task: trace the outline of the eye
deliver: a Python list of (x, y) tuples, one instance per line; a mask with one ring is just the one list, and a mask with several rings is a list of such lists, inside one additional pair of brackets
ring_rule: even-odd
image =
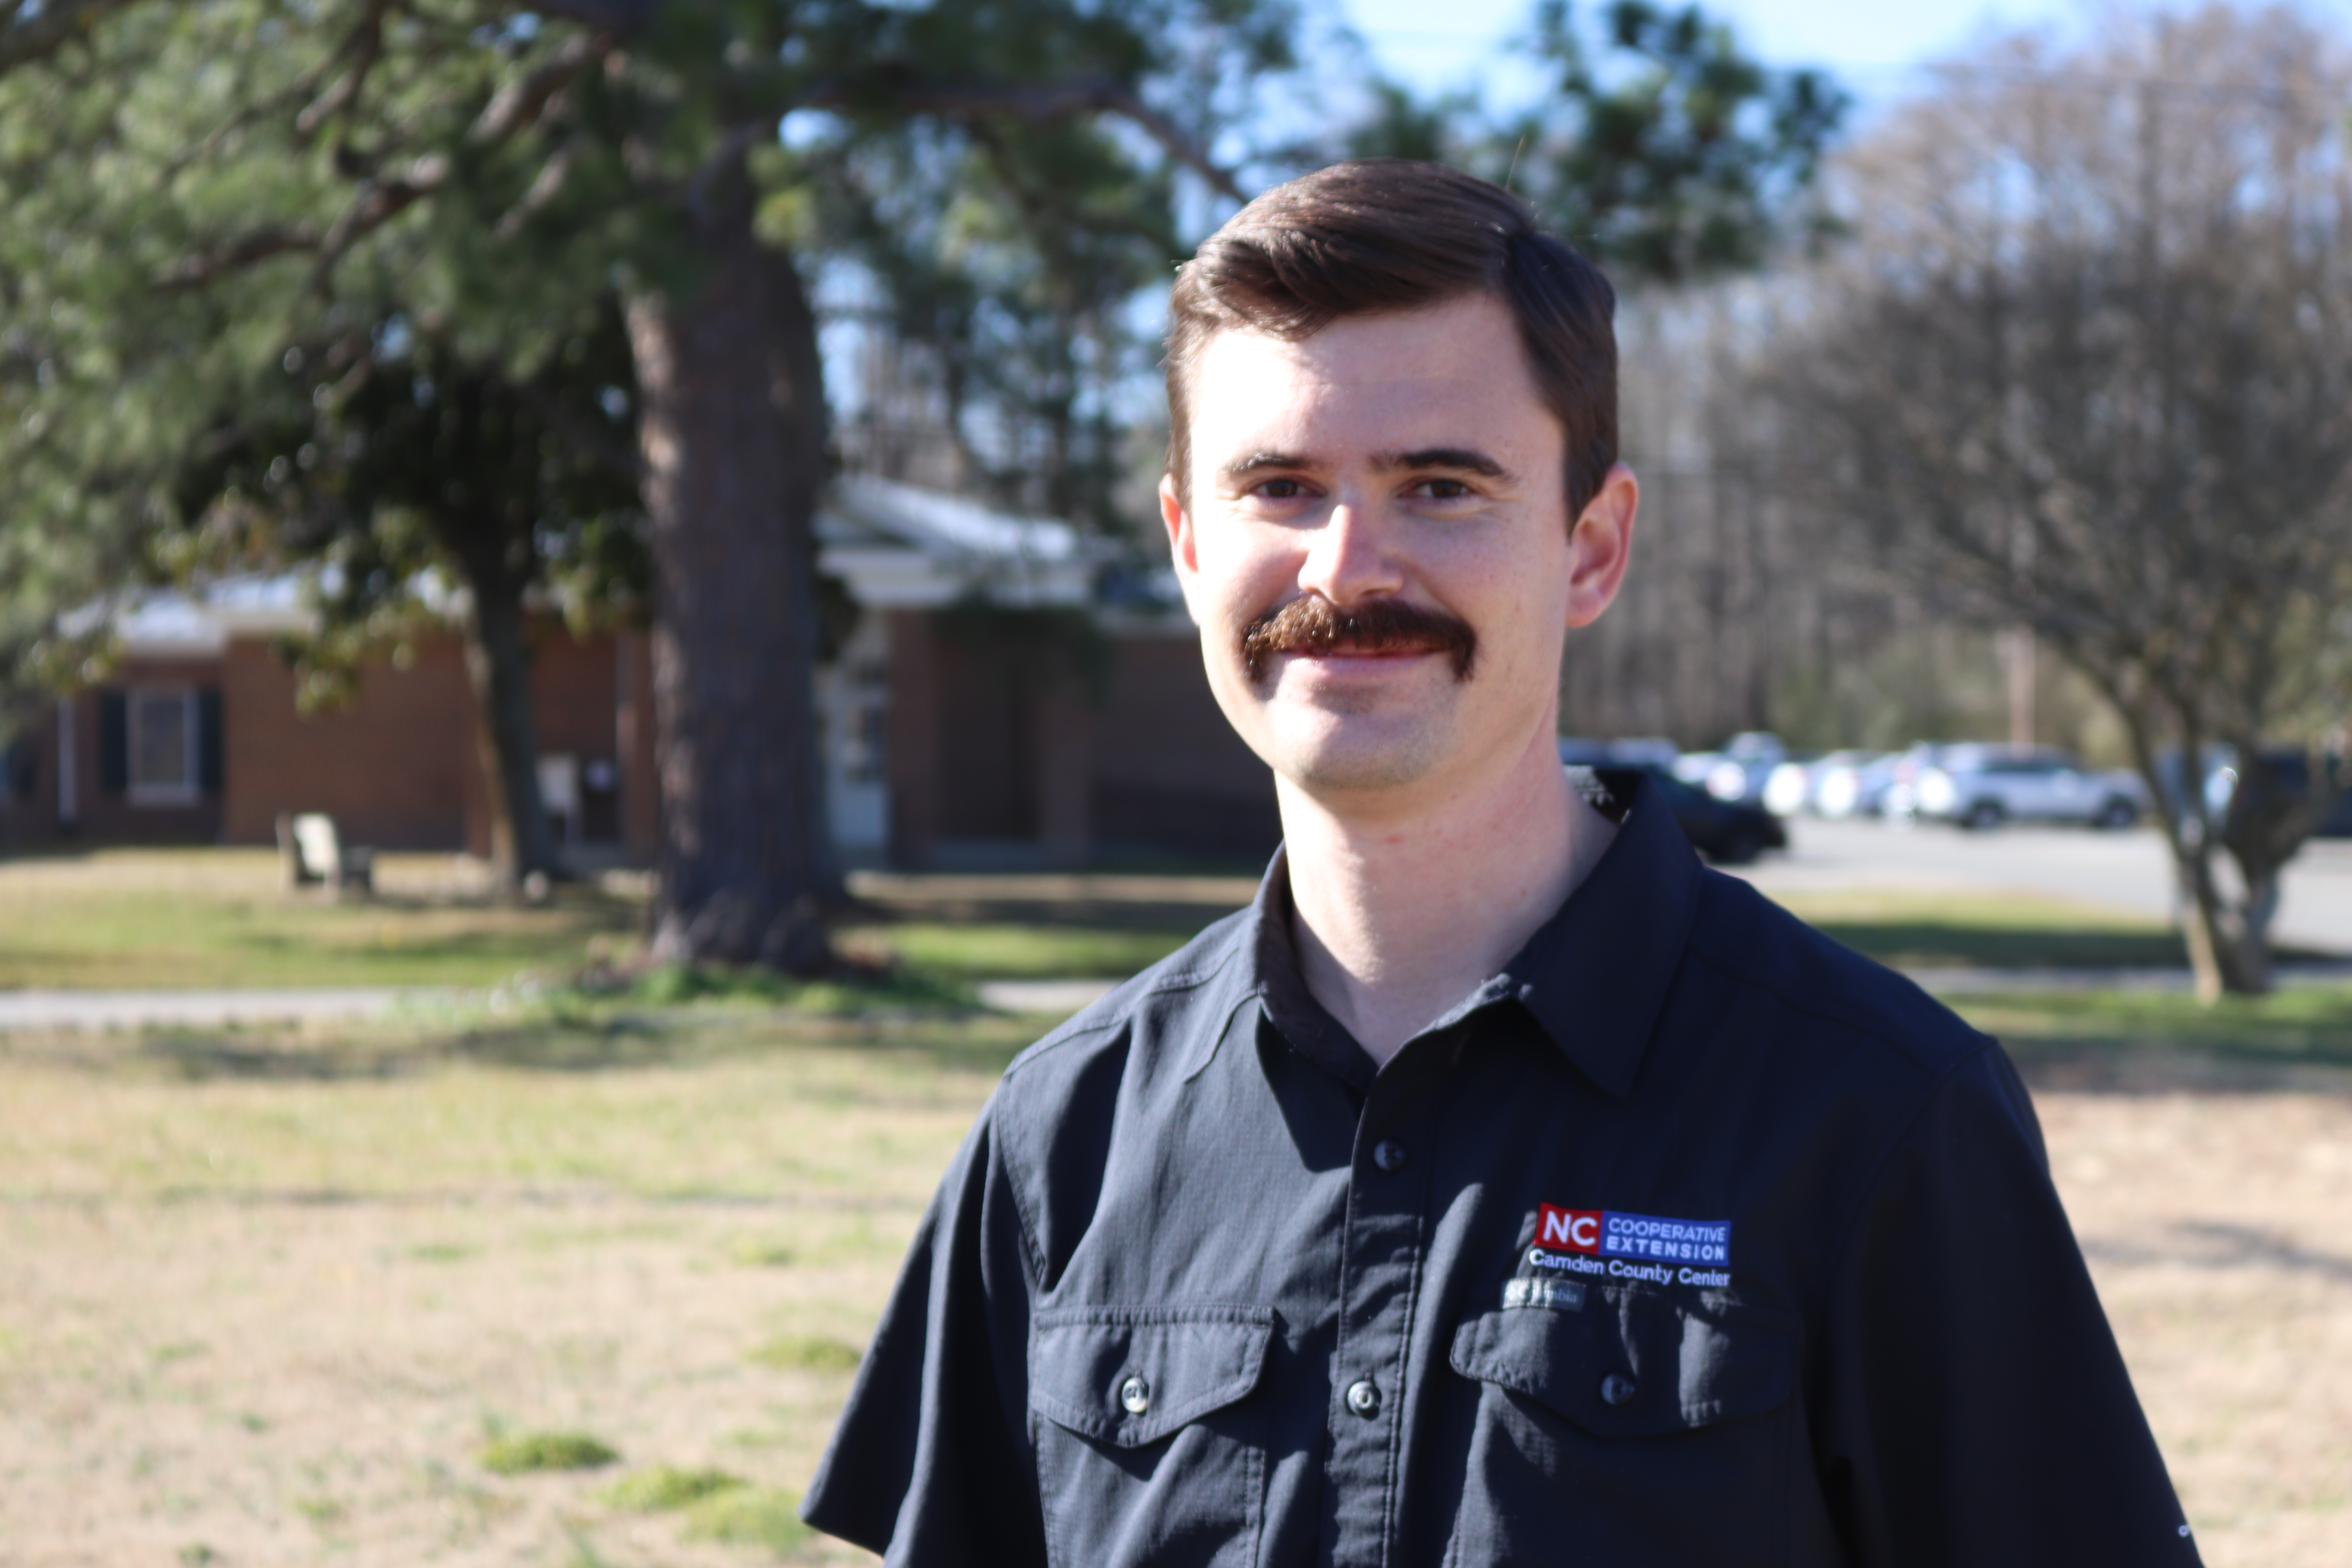
[(1465, 498), (1472, 494), (1470, 488), (1462, 480), (1445, 478), (1433, 478), (1418, 481), (1412, 488), (1412, 493), (1423, 499), (1447, 500)]
[(1277, 500), (1300, 499), (1307, 493), (1304, 485), (1297, 479), (1278, 478), (1266, 480), (1256, 487), (1256, 494), (1265, 499)]

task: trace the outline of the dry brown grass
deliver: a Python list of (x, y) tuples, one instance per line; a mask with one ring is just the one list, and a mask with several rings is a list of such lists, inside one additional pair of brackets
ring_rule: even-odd
[[(409, 1058), (390, 1076), (342, 1077), (316, 1040), (272, 1036), (219, 1056), (95, 1039), (0, 1042), (0, 1561), (23, 1568), (157, 1563), (746, 1564), (765, 1549), (692, 1538), (683, 1515), (633, 1513), (602, 1500), (618, 1475), (658, 1465), (719, 1469), (770, 1489), (803, 1487), (848, 1384), (844, 1348), (860, 1346), (929, 1189), (1023, 1026), (977, 1020), (816, 1025), (714, 1009), (696, 1014), (631, 1066), (566, 1071)], [(2040, 1094), (2058, 1173), (2208, 1556), (2216, 1568), (2342, 1568), (2352, 1549), (2352, 1084), (2284, 1092), (2237, 1075), (2226, 1089), (2180, 1090), (2176, 1080), (2044, 1082)], [(478, 1458), (498, 1428), (583, 1432), (620, 1451), (610, 1470), (496, 1476)], [(302, 1071), (254, 1077), (255, 1053), (278, 1052)], [(807, 1542), (809, 1561), (863, 1560), (839, 1546)]]

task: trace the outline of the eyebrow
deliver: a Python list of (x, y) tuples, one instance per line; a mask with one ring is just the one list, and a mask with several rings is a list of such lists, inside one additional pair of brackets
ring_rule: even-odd
[[(1414, 469), (1444, 468), (1476, 474), (1489, 479), (1508, 479), (1515, 477), (1499, 461), (1475, 448), (1445, 447), (1373, 454), (1371, 465), (1381, 473)], [(1261, 471), (1312, 468), (1320, 465), (1309, 456), (1272, 451), (1258, 451), (1222, 466), (1218, 477), (1227, 480), (1238, 479)]]
[(1258, 451), (1223, 465), (1218, 471), (1220, 479), (1229, 480), (1240, 479), (1264, 470), (1308, 468), (1316, 466), (1314, 460), (1304, 456), (1270, 451)]
[(1407, 469), (1448, 468), (1500, 479), (1513, 477), (1504, 466), (1489, 456), (1472, 447), (1431, 447), (1399, 453), (1376, 453), (1371, 459), (1374, 468), (1382, 471)]

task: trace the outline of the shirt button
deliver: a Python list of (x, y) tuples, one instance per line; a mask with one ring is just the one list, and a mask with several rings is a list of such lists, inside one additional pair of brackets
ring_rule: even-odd
[(1631, 1401), (1637, 1392), (1637, 1386), (1632, 1379), (1621, 1373), (1611, 1373), (1601, 1382), (1600, 1393), (1604, 1403), (1612, 1406), (1621, 1406)]
[(1402, 1168), (1407, 1162), (1408, 1154), (1404, 1145), (1394, 1140), (1382, 1140), (1373, 1149), (1373, 1161), (1381, 1173), (1392, 1173)]
[(1349, 1408), (1360, 1416), (1370, 1418), (1377, 1415), (1381, 1402), (1381, 1395), (1377, 1387), (1369, 1380), (1359, 1380), (1347, 1390), (1346, 1398)]
[(1149, 1409), (1150, 1399), (1150, 1389), (1146, 1380), (1138, 1375), (1130, 1375), (1121, 1384), (1118, 1390), (1118, 1400), (1122, 1407), (1131, 1415), (1140, 1415)]

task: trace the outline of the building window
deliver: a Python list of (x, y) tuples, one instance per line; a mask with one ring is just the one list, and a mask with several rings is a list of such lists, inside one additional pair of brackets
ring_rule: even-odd
[(183, 805), (194, 802), (199, 795), (198, 721), (196, 692), (187, 688), (133, 689), (128, 703), (129, 794), (133, 805)]

